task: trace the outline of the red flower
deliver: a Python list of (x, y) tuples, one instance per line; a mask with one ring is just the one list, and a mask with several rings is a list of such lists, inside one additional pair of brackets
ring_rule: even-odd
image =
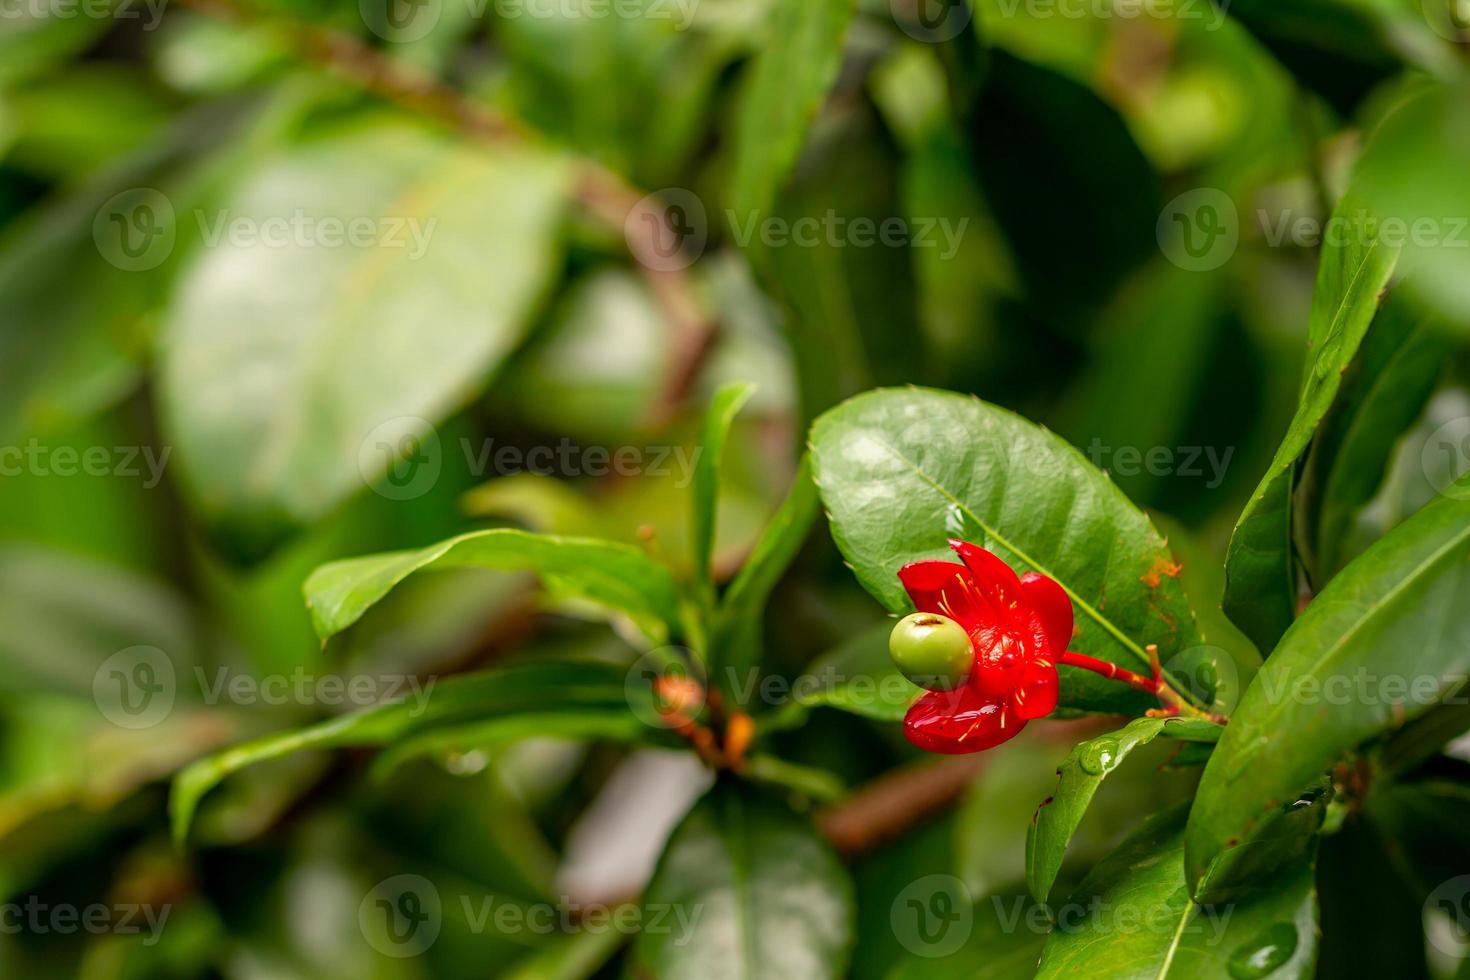
[(950, 691), (928, 691), (907, 710), (904, 733), (911, 743), (923, 750), (948, 754), (970, 753), (997, 745), (1017, 735), (1029, 720), (1047, 715), (1056, 708), (1058, 685), (1057, 665), (1074, 632), (1071, 600), (1056, 580), (1032, 571), (1019, 578), (1005, 562), (984, 548), (954, 539), (949, 544), (965, 564), (936, 561), (915, 562), (901, 568), (898, 575), (918, 611), (943, 615), (959, 623), (969, 636), (974, 653), (974, 664), (965, 683)]

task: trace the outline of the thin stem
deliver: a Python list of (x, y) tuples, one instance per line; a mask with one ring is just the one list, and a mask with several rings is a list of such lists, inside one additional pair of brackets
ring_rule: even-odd
[(1164, 680), (1156, 644), (1149, 644), (1146, 648), (1150, 662), (1152, 676), (1145, 676), (1128, 670), (1110, 662), (1071, 651), (1064, 652), (1059, 659), (1059, 663), (1090, 671), (1110, 679), (1121, 681), (1136, 689), (1153, 695), (1167, 706), (1161, 713), (1172, 715), (1184, 714), (1204, 719), (1223, 726), (1229, 721), (1222, 715), (1204, 710), (1196, 706)]

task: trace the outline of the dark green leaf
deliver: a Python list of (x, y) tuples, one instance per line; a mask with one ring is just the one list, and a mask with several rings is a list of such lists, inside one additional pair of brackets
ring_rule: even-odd
[[(575, 711), (610, 720), (613, 738), (621, 735), (622, 717), (634, 709), (629, 700), (635, 690), (626, 685), (627, 668), (616, 664), (591, 661), (539, 661), (454, 678), (421, 689), (415, 697), (354, 712), (302, 729), (275, 734), (231, 748), (192, 764), (176, 778), (170, 806), (176, 840), (184, 840), (201, 798), (225, 777), (245, 767), (303, 750), (355, 746), (380, 746), (442, 728), (495, 718), (553, 716)], [(537, 729), (534, 722), (527, 721), (527, 735)], [(651, 711), (651, 701), (642, 707)]]
[(1425, 507), (1354, 560), (1319, 594), (1291, 628), (1245, 694), (1204, 773), (1189, 829), (1188, 850), (1190, 881), (1197, 883), (1217, 857), (1263, 828), (1347, 753), (1429, 711), (1448, 691), (1459, 688), (1470, 669), (1470, 622), (1462, 613), (1470, 597), (1470, 501), (1443, 498)]
[(1058, 768), (1059, 782), (1051, 796), (1043, 802), (1032, 819), (1026, 840), (1027, 880), (1031, 894), (1040, 902), (1045, 902), (1060, 870), (1068, 843), (1081, 822), (1094, 795), (1104, 780), (1136, 747), (1146, 744), (1161, 734), (1197, 741), (1211, 742), (1218, 738), (1220, 727), (1204, 721), (1184, 719), (1139, 718), (1117, 732), (1079, 743)]
[[(904, 563), (926, 559), (954, 560), (945, 542), (958, 536), (990, 548), (1022, 572), (1034, 570), (1056, 579), (1073, 599), (1078, 631), (1072, 644), (1078, 651), (1135, 669), (1147, 664), (1145, 645), (1157, 643), (1163, 661), (1200, 640), (1168, 547), (1147, 518), (1076, 450), (1052, 434), (1004, 410), (972, 398), (930, 390), (882, 390), (859, 396), (824, 415), (811, 430), (815, 477), (830, 516), (834, 537), (863, 585), (893, 613), (911, 610), (896, 573)], [(1061, 704), (1072, 708), (1133, 713), (1150, 705), (1146, 696), (1090, 673), (1063, 667)]]
[[(770, 277), (788, 310), (788, 331), (795, 364), (803, 418), (807, 421), (844, 398), (879, 384), (897, 384), (921, 375), (924, 368), (914, 267), (919, 225), (909, 223), (900, 192), (903, 159), (869, 102), (845, 99), (831, 108), (806, 151), (792, 183), (778, 199), (775, 216), (734, 214), (736, 241), (763, 231), (790, 232), (790, 238), (773, 238), (767, 253)], [(928, 242), (948, 255), (947, 237), (963, 239), (964, 228), (952, 223), (946, 227), (927, 225)], [(875, 235), (874, 230), (900, 228), (899, 238)], [(866, 240), (855, 237), (865, 227)]]
[[(437, 477), (441, 448), (431, 427), (475, 394), (523, 336), (531, 313), (555, 268), (556, 238), (569, 172), (561, 160), (538, 153), (487, 152), (419, 127), (377, 119), (314, 138), (267, 162), (210, 219), (222, 239), (187, 270), (166, 320), (161, 388), (164, 414), (192, 493), (209, 522), (242, 554), (257, 556), (299, 525), (318, 519), (347, 497), (389, 474), (383, 492), (398, 500), (419, 496)], [(268, 235), (301, 214), (304, 201), (315, 221), (274, 241)], [(325, 236), (366, 223), (374, 232), (333, 248)], [(292, 288), (259, 289), (262, 278), (292, 283)], [(260, 230), (259, 238), (230, 234), (240, 224)]]
[(1117, 978), (1233, 978), (1270, 977), (1281, 980), (1311, 976), (1317, 948), (1317, 910), (1310, 862), (1278, 867), (1273, 881), (1250, 894), (1229, 903), (1200, 906), (1190, 899), (1184, 876), (1183, 831), (1187, 807), (1181, 806), (1154, 815), (1090, 872), (1066, 904), (1057, 909), (1058, 926), (1045, 945), (1036, 980), (1083, 976)]
[(642, 932), (636, 945), (636, 970), (667, 980), (749, 980), (813, 980), (842, 976), (852, 939), (852, 884), (836, 856), (806, 822), (784, 808), (732, 785), (719, 785), (686, 817), (671, 839), (643, 901), (647, 907), (672, 907), (674, 922), (680, 915), (692, 917), (692, 931), (682, 936), (678, 929)]
[(1243, 512), (1232, 535), (1226, 565), (1225, 611), (1264, 653), (1271, 650), (1293, 619), (1296, 600), (1296, 570), (1290, 541), (1293, 474), (1298, 458), (1305, 452), (1338, 391), (1342, 374), (1352, 361), (1376, 313), (1397, 260), (1398, 249), (1372, 236), (1361, 201), (1350, 194), (1338, 204), (1333, 220), (1349, 224), (1347, 232), (1327, 239), (1318, 270), (1309, 324), (1307, 365), (1295, 415), (1266, 473)]
[(634, 547), (611, 542), (535, 534), (514, 529), (495, 529), (462, 535), (421, 550), (398, 552), (339, 561), (317, 568), (303, 586), (317, 633), (325, 640), (355, 623), (363, 614), (408, 576), (420, 571), (464, 567), (478, 567), (533, 571), (558, 592), (585, 598), (629, 616), (654, 642), (662, 642), (680, 621), (678, 590), (668, 570)]

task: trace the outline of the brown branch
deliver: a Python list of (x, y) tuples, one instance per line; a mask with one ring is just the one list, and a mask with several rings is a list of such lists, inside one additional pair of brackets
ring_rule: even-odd
[[(184, 4), (219, 20), (262, 25), (304, 59), (401, 108), (436, 121), (489, 146), (543, 142), (543, 137), (517, 120), (471, 99), (444, 81), (394, 59), (350, 34), (311, 25), (282, 15), (262, 13), (234, 0), (181, 0)], [(579, 157), (575, 196), (588, 211), (612, 227), (622, 229), (630, 252), (670, 327), (672, 354), (651, 421), (656, 428), (667, 424), (685, 403), (718, 338), (718, 324), (706, 314), (685, 268), (670, 268), (662, 243), (678, 239), (667, 223), (667, 213), (657, 195), (645, 194), (592, 158)]]
[(864, 853), (899, 836), (957, 802), (983, 767), (983, 753), (931, 762), (927, 761), (893, 770), (872, 781), (839, 806), (824, 811), (817, 816), (817, 827), (841, 853), (850, 857)]

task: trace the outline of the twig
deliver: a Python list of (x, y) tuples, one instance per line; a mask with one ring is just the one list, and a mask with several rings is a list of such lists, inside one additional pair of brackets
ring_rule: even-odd
[(844, 804), (818, 814), (816, 825), (840, 852), (850, 857), (863, 853), (899, 836), (956, 803), (982, 768), (984, 755), (976, 754), (945, 759), (936, 763), (928, 761), (894, 770), (878, 778), (855, 793)]

